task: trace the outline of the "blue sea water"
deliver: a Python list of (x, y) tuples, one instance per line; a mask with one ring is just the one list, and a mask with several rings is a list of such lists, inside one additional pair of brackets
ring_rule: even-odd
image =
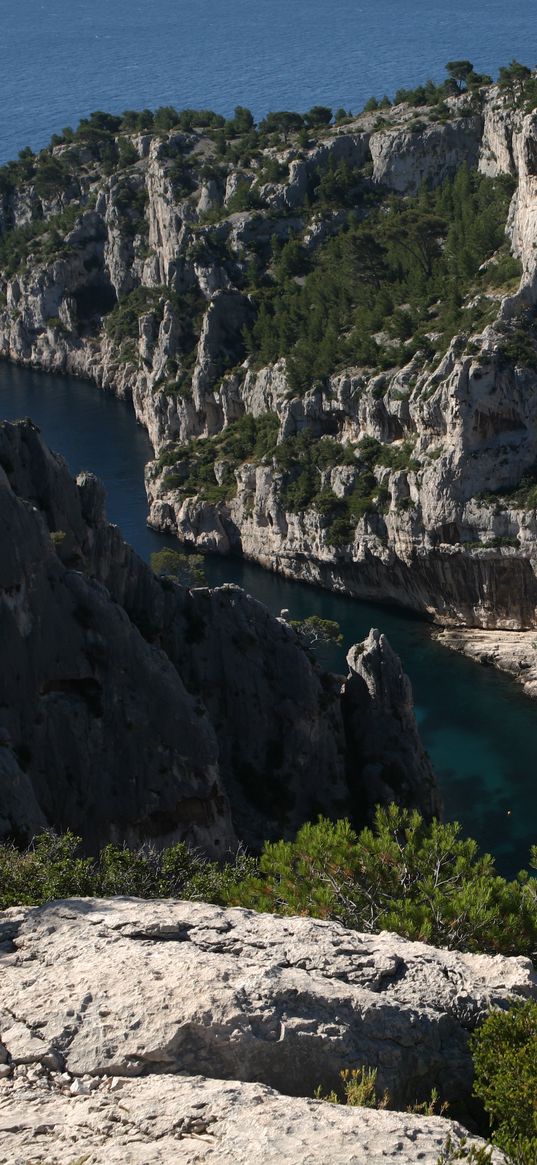
[(477, 69), (496, 75), (499, 67), (514, 57), (532, 66), (537, 62), (537, 18), (534, 0), (379, 0), (236, 0), (7, 0), (0, 0), (0, 162), (15, 156), (23, 146), (42, 147), (54, 133), (97, 108), (119, 113), (126, 108), (156, 107), (163, 104), (211, 108), (228, 116), (237, 104), (249, 106), (257, 117), (272, 109), (306, 110), (317, 102), (358, 111), (370, 95), (393, 94), (398, 87), (441, 79), (447, 59), (470, 57)]

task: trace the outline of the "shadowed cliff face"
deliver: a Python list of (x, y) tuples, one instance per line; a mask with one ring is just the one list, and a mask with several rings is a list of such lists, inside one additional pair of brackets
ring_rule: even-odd
[[(0, 237), (12, 241), (11, 257), (0, 277), (0, 356), (45, 369), (85, 376), (131, 400), (159, 455), (146, 472), (151, 524), (210, 552), (238, 552), (285, 574), (363, 597), (396, 601), (442, 623), (506, 629), (531, 628), (537, 621), (537, 524), (534, 510), (513, 500), (512, 492), (537, 463), (537, 345), (534, 241), (537, 237), (536, 114), (523, 112), (510, 97), (493, 86), (477, 95), (449, 98), (441, 118), (434, 108), (393, 107), (386, 118), (367, 113), (345, 126), (321, 130), (304, 147), (293, 141), (263, 147), (258, 158), (223, 162), (207, 131), (132, 134), (126, 140), (131, 160), (105, 175), (96, 144), (55, 146), (55, 161), (73, 174), (61, 195), (40, 196), (31, 178), (1, 196)], [(353, 365), (296, 390), (284, 358), (269, 362), (246, 356), (244, 334), (255, 314), (256, 293), (271, 282), (277, 250), (288, 240), (299, 240), (306, 271), (327, 241), (346, 230), (351, 212), (367, 219), (370, 204), (391, 190), (400, 199), (454, 177), (463, 165), (491, 178), (508, 175), (518, 180), (505, 229), (523, 273), (519, 291), (500, 277), (483, 285), (486, 310), (478, 326), (472, 324), (473, 292), (465, 300), (460, 333), (432, 356), (423, 350), (398, 356), (398, 366), (374, 372), (368, 365)], [(276, 454), (283, 442), (306, 434), (354, 449), (354, 459), (323, 465), (317, 486), (334, 507), (330, 514), (310, 502), (292, 508), (286, 499), (287, 479)], [(245, 450), (231, 460), (213, 445), (214, 480), (206, 476), (184, 489), (189, 443), (219, 440), (236, 421), (270, 415), (275, 424), (273, 448)], [(351, 509), (365, 471), (359, 447), (364, 438), (378, 442), (378, 460), (369, 460), (371, 506)], [(336, 174), (346, 176), (344, 193), (319, 202), (316, 191)], [(349, 517), (334, 538), (334, 515), (342, 511)], [(491, 488), (508, 492), (497, 502), (486, 497)], [(485, 267), (503, 261), (492, 253)]]
[[(214, 854), (223, 853), (240, 838), (252, 845), (294, 831), (301, 822), (322, 812), (367, 819), (374, 800), (395, 800), (420, 807), (428, 816), (439, 807), (434, 777), (415, 730), (411, 702), (399, 661), (385, 642), (373, 637), (346, 681), (319, 671), (288, 626), (237, 587), (190, 590), (158, 580), (104, 518), (104, 493), (98, 480), (85, 473), (75, 483), (62, 460), (48, 450), (31, 422), (0, 425), (0, 631), (3, 665), (0, 676), (0, 834), (31, 834), (46, 825), (81, 833), (89, 849), (109, 839), (170, 841), (184, 838)], [(365, 683), (363, 665), (369, 658), (378, 680)]]

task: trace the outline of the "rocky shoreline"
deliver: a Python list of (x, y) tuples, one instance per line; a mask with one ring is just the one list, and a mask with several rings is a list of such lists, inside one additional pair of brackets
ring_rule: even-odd
[(534, 631), (522, 632), (488, 631), (481, 629), (460, 627), (434, 630), (433, 635), (436, 641), (447, 648), (457, 651), (484, 666), (494, 668), (507, 674), (523, 687), (525, 694), (533, 698), (537, 698), (537, 639)]

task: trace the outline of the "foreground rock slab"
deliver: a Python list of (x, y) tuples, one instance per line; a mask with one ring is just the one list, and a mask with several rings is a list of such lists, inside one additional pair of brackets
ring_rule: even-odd
[(490, 1006), (505, 1005), (514, 997), (537, 995), (537, 979), (529, 960), (459, 954), (404, 940), (394, 934), (362, 935), (337, 925), (306, 918), (283, 918), (192, 902), (76, 899), (43, 907), (6, 911), (0, 920), (0, 1035), (8, 1065), (38, 1065), (78, 1077), (110, 1075), (128, 1077), (182, 1073), (261, 1082), (291, 1095), (313, 1095), (317, 1085), (324, 1090), (337, 1086), (340, 1069), (365, 1065), (377, 1068), (379, 1089), (388, 1089), (393, 1106), (403, 1108), (429, 1096), (433, 1085), (452, 1106), (453, 1115), (462, 1116), (471, 1087), (471, 1064), (467, 1033)]
[[(380, 1165), (393, 1161), (400, 1165), (435, 1165), (449, 1133), (456, 1140), (464, 1134), (461, 1127), (441, 1118), (415, 1116), (396, 1112), (344, 1107), (317, 1101), (284, 1097), (261, 1085), (164, 1075), (147, 1079), (102, 1081), (96, 1090), (86, 1095), (63, 1095), (54, 1085), (18, 1079), (0, 1085), (0, 1165), (48, 1165), (61, 1161), (63, 1165), (71, 1165), (83, 1161), (85, 1165), (195, 1165), (204, 1161), (227, 1165), (254, 1165), (258, 1162), (291, 1165)], [(504, 1158), (496, 1153), (492, 1160), (499, 1165)]]

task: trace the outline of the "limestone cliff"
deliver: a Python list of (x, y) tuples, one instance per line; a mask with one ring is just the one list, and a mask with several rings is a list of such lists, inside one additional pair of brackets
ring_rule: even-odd
[(0, 833), (28, 836), (45, 826), (75, 830), (91, 849), (109, 839), (170, 841), (184, 838), (213, 854), (224, 853), (241, 839), (252, 845), (293, 830), (319, 812), (367, 818), (373, 801), (394, 799), (420, 808), (429, 816), (438, 810), (438, 796), (431, 767), (420, 745), (399, 661), (383, 640), (370, 638), (346, 680), (321, 672), (300, 644), (293, 630), (237, 587), (189, 590), (156, 578), (104, 518), (104, 492), (95, 478), (84, 473), (74, 482), (61, 459), (49, 451), (31, 422), (0, 425), (0, 632), (3, 664), (0, 680)]
[[(533, 628), (537, 620), (537, 518), (528, 489), (537, 459), (537, 361), (534, 322), (537, 222), (536, 115), (493, 86), (475, 95), (450, 98), (441, 111), (394, 106), (387, 115), (365, 114), (346, 125), (321, 130), (304, 144), (295, 139), (222, 161), (214, 135), (203, 130), (117, 136), (118, 159), (107, 177), (95, 144), (55, 146), (52, 157), (73, 177), (58, 196), (45, 198), (28, 178), (3, 194), (0, 231), (17, 253), (5, 269), (0, 312), (0, 354), (33, 366), (86, 376), (132, 401), (138, 418), (146, 425), (158, 457), (146, 471), (151, 523), (207, 551), (237, 551), (275, 570), (361, 597), (395, 600), (443, 623), (506, 629)], [(312, 258), (356, 216), (366, 218), (375, 191), (394, 192), (401, 198), (456, 174), (464, 164), (492, 177), (510, 175), (517, 181), (506, 228), (523, 273), (519, 290), (502, 277), (497, 253), (484, 266), (500, 272), (480, 298), (480, 324), (475, 323), (472, 294), (463, 302), (463, 328), (449, 342), (439, 343), (432, 321), (424, 347), (380, 370), (351, 365), (295, 391), (285, 357), (262, 366), (245, 353), (244, 332), (253, 319), (252, 280), (270, 282), (274, 254), (285, 240), (298, 239), (304, 256)], [(352, 456), (321, 469), (320, 493), (332, 500), (334, 514), (309, 504), (290, 508), (286, 501), (289, 473), (278, 460), (277, 447), (303, 434), (350, 448)], [(275, 421), (274, 448), (234, 455), (218, 441), (246, 416)], [(212, 442), (212, 475), (185, 489), (191, 445), (200, 439)], [(318, 198), (318, 190), (336, 174), (345, 176), (345, 196)], [(370, 477), (370, 505), (348, 511), (366, 472)], [(335, 514), (339, 505), (351, 515), (333, 536)], [(366, 465), (362, 451), (364, 438), (377, 443)]]

